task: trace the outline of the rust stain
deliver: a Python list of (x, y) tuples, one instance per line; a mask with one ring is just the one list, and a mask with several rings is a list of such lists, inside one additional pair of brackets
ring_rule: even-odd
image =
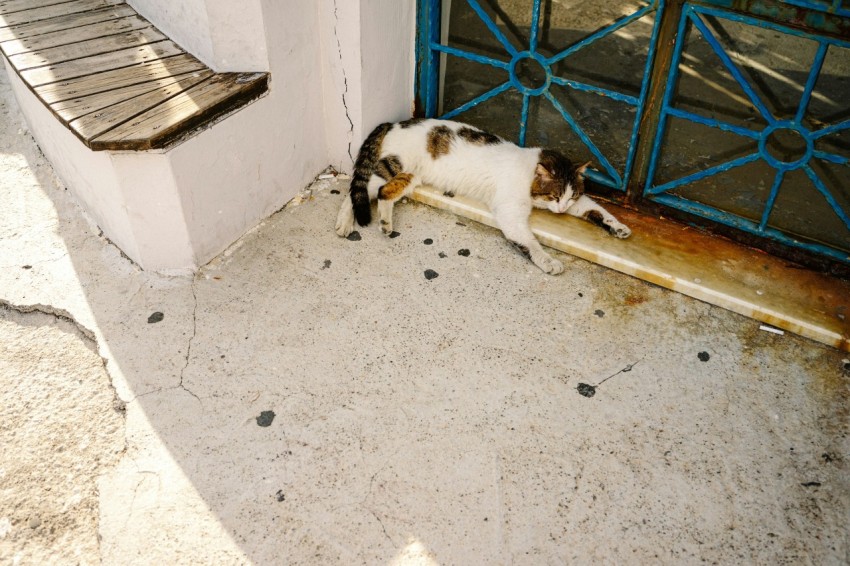
[(647, 297), (640, 295), (634, 294), (630, 294), (625, 296), (624, 300), (624, 304), (628, 306), (634, 306), (642, 304), (648, 301)]

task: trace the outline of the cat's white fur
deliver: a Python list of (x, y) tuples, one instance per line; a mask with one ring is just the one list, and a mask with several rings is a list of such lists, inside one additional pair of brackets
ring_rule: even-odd
[[(387, 234), (392, 233), (392, 211), (394, 200), (412, 193), (418, 185), (426, 184), (454, 194), (467, 196), (484, 202), (492, 212), (498, 225), (508, 240), (527, 250), (531, 261), (546, 273), (557, 274), (563, 272), (563, 264), (544, 251), (529, 227), (528, 219), (532, 206), (581, 217), (593, 209), (601, 214), (604, 222), (615, 236), (626, 239), (631, 231), (612, 215), (586, 196), (573, 197), (572, 187), (567, 186), (562, 198), (557, 201), (534, 200), (530, 189), (534, 180), (540, 157), (541, 148), (523, 148), (508, 142), (496, 144), (475, 144), (456, 138), (449, 152), (435, 158), (426, 150), (427, 133), (437, 126), (445, 126), (456, 132), (461, 128), (470, 126), (458, 122), (430, 119), (404, 128), (397, 124), (387, 133), (381, 146), (380, 158), (393, 155), (400, 158), (405, 173), (412, 174), (412, 179), (401, 196), (393, 200), (378, 200), (378, 209), (382, 230)], [(341, 236), (349, 235), (355, 226), (351, 198), (344, 198), (336, 223), (336, 231)], [(377, 199), (379, 190), (387, 181), (373, 174), (368, 185), (369, 200)]]

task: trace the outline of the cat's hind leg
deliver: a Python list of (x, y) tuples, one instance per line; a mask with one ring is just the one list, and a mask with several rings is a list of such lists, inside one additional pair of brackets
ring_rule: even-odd
[[(342, 237), (346, 237), (354, 230), (355, 220), (355, 214), (353, 204), (350, 193), (343, 198), (335, 225), (335, 230), (338, 235)], [(380, 187), (384, 184), (384, 180), (377, 176), (372, 175), (367, 184), (367, 192), (370, 202), (377, 197)]]
[(353, 230), (355, 220), (352, 201), (351, 200), (350, 195), (346, 194), (340, 207), (335, 226), (335, 230), (338, 235), (342, 237), (347, 237)]
[(533, 234), (528, 223), (528, 211), (512, 207), (508, 208), (498, 209), (493, 211), (499, 226), (505, 236), (517, 249), (537, 266), (546, 273), (554, 275), (560, 274), (564, 269), (563, 264), (558, 260), (550, 256), (542, 247)]
[(415, 187), (414, 176), (408, 173), (401, 173), (397, 174), (384, 184), (378, 191), (378, 211), (382, 233), (390, 236), (393, 232), (393, 220), (392, 218), (394, 203), (402, 197), (411, 193)]
[(623, 239), (628, 238), (631, 234), (631, 230), (624, 224), (620, 222), (613, 215), (587, 196), (583, 194), (566, 212), (575, 217), (582, 218), (605, 229), (613, 236)]

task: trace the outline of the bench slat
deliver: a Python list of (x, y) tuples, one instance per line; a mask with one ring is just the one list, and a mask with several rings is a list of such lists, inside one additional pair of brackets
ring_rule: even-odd
[(120, 4), (103, 9), (57, 17), (34, 23), (17, 25), (13, 27), (0, 28), (0, 42), (30, 38), (54, 32), (111, 20), (124, 17), (137, 15), (135, 11), (128, 4)]
[(199, 80), (213, 75), (210, 69), (160, 79), (111, 90), (105, 92), (52, 104), (49, 108), (67, 124), (78, 118), (123, 102), (144, 94), (160, 89), (176, 82), (185, 80), (191, 77)]
[(112, 130), (91, 140), (91, 148), (98, 150), (142, 150), (162, 147), (190, 128), (225, 112), (236, 105), (260, 95), (265, 90), (268, 76), (263, 73), (225, 73), (217, 75)]
[(19, 11), (12, 12), (7, 14), (0, 14), (0, 28), (5, 27), (36, 22), (79, 12), (85, 12), (107, 7), (123, 3), (125, 0), (75, 0), (68, 2), (45, 6)]
[(160, 105), (168, 104), (170, 99), (208, 80), (215, 75), (211, 71), (203, 74), (189, 75), (167, 86), (160, 88), (92, 113), (71, 122), (69, 127), (83, 139), (92, 139)]
[(169, 40), (165, 40), (160, 42), (85, 58), (19, 72), (20, 76), (31, 86), (36, 87), (56, 82), (61, 82), (127, 67), (137, 66), (144, 63), (149, 63), (186, 53), (180, 47)]
[(7, 57), (71, 44), (79, 42), (121, 34), (153, 26), (150, 22), (139, 16), (132, 16), (78, 27), (74, 25), (73, 29), (61, 30), (38, 35), (28, 38), (11, 40), (0, 43), (0, 48)]
[(62, 3), (69, 0), (0, 0), (0, 14), (7, 14), (13, 12)]
[(63, 82), (51, 84), (35, 88), (35, 92), (45, 103), (50, 104), (103, 92), (118, 88), (134, 85), (206, 69), (205, 65), (189, 54), (185, 54), (156, 61), (142, 65), (118, 69)]
[(57, 64), (75, 60), (127, 49), (133, 47), (164, 41), (168, 38), (155, 28), (150, 27), (145, 29), (70, 44), (21, 54), (9, 57), (10, 62), (20, 71), (47, 65), (53, 66)]

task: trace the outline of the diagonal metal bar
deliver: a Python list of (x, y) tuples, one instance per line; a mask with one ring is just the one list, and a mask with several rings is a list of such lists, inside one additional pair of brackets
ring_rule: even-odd
[(807, 164), (802, 167), (816, 188), (826, 200), (835, 213), (843, 222), (848, 229), (850, 229), (850, 218), (833, 196), (829, 190), (823, 183), (819, 176), (815, 172), (810, 165)]
[(758, 227), (758, 232), (763, 232), (767, 224), (772, 211), (781, 186), (784, 180), (785, 170), (777, 170), (777, 171), (771, 191), (766, 202), (760, 223)]
[(819, 46), (811, 67), (809, 75), (796, 115), (795, 120), (797, 124), (801, 124), (809, 105), (813, 90), (818, 80), (829, 45), (825, 42), (820, 42)]
[(842, 165), (850, 165), (850, 158), (831, 153), (820, 151), (813, 151), (813, 156), (826, 161), (837, 164)]
[(622, 179), (605, 156), (601, 152), (574, 119), (547, 89), (545, 96), (570, 126), (584, 144), (593, 154), (606, 171), (613, 179), (617, 181), (618, 186), (622, 183)]
[(566, 58), (597, 40), (614, 32), (622, 28), (639, 19), (649, 12), (655, 9), (655, 3), (653, 2), (634, 13), (605, 27), (601, 28), (595, 32), (570, 46), (546, 60), (546, 65), (551, 65)]
[(443, 119), (450, 119), (489, 99), (510, 89), (512, 85), (510, 81), (508, 81), (500, 85), (467, 102), (461, 106), (447, 113), (442, 116)]
[(828, 135), (850, 128), (850, 119), (842, 122), (826, 127), (816, 131), (811, 134), (812, 138), (816, 140)]
[(777, 121), (756, 92), (748, 80), (737, 65), (726, 52), (723, 47), (708, 28), (699, 16), (693, 12), (690, 12), (688, 17), (697, 28), (721, 60), (733, 77), (739, 84), (753, 104), (762, 116), (770, 125)]
[(728, 162), (722, 163), (709, 168), (687, 176), (664, 184), (659, 186), (648, 188), (646, 192), (653, 195), (659, 194), (680, 186), (686, 184), (720, 173), (730, 170), (755, 161), (761, 157), (759, 152), (741, 157)]
[(736, 134), (745, 137), (756, 140), (761, 137), (761, 132), (754, 131), (749, 129), (712, 119), (706, 118), (697, 114), (675, 108), (670, 108), (666, 110), (668, 115), (683, 119)]
[(440, 44), (432, 43), (430, 48), (439, 52), (449, 54), (461, 58), (484, 64), (505, 70), (509, 70), (510, 64), (506, 62), (466, 51)]
[(541, 5), (541, 0), (534, 0), (533, 6), (531, 26), (530, 30), (529, 51), (532, 53), (536, 53), (538, 44), (540, 11)]
[(528, 123), (530, 100), (531, 96), (525, 92), (523, 95), (523, 101), (521, 114), (521, 118), (519, 140), (519, 145), (524, 148), (526, 144), (527, 129)]
[(482, 21), (496, 38), (510, 54), (513, 57), (517, 55), (518, 51), (501, 31), (492, 19), (483, 9), (477, 0), (467, 0), (468, 5), (472, 8)]
[(598, 94), (615, 100), (627, 103), (634, 106), (639, 106), (639, 99), (635, 97), (600, 87), (556, 76), (551, 79), (552, 83), (556, 84), (576, 90)]

